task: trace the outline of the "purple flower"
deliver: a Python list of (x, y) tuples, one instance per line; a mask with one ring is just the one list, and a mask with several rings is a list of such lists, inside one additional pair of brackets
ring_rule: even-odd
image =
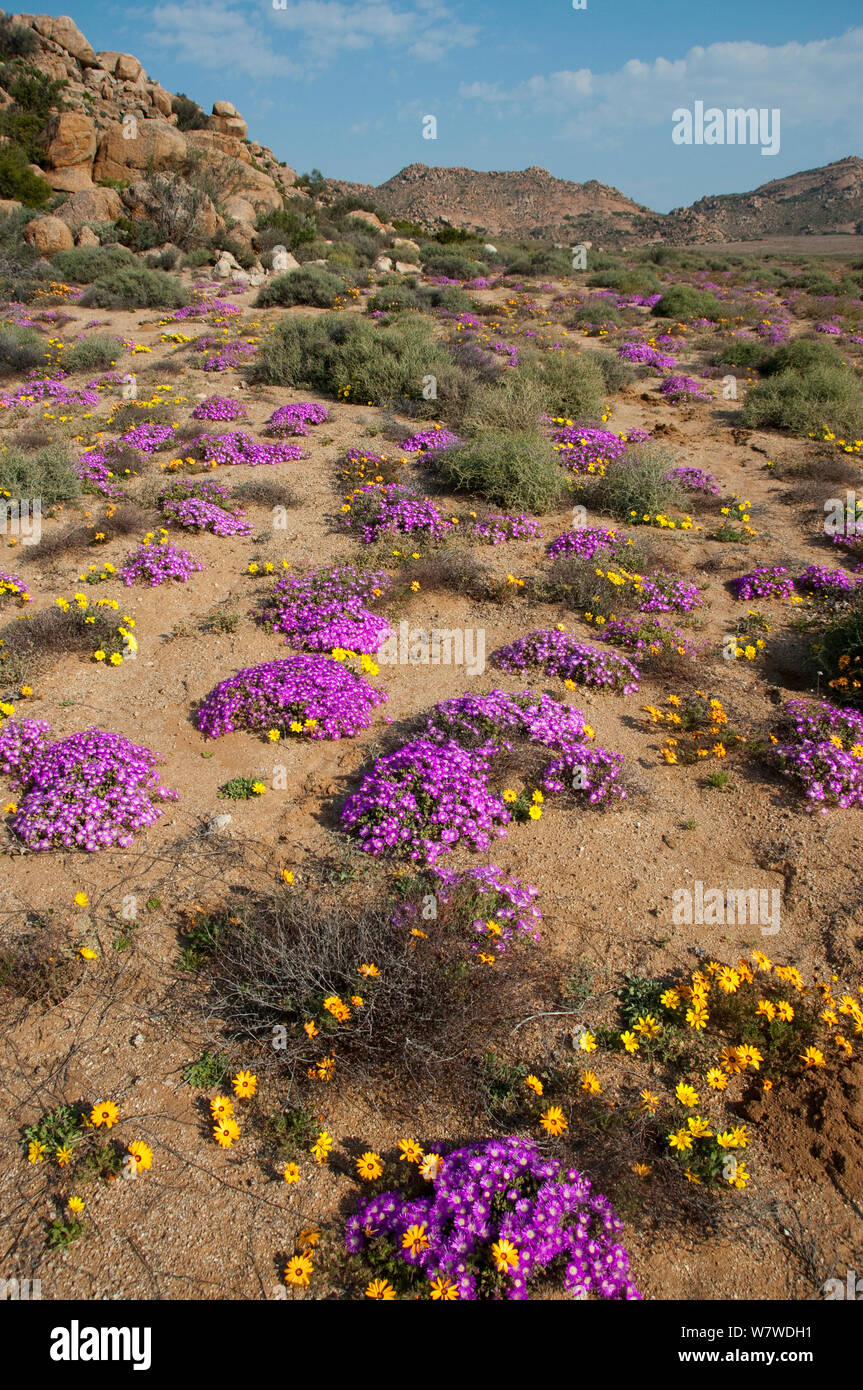
[(609, 688), (624, 694), (635, 693), (640, 687), (640, 674), (635, 665), (622, 655), (581, 642), (569, 634), (550, 630), (537, 630), (492, 653), (491, 659), (501, 669), (511, 671), (523, 670), (530, 666), (540, 667), (545, 673), (589, 687)]
[(785, 597), (793, 593), (793, 582), (784, 566), (758, 567), (751, 572), (737, 577), (728, 582), (738, 600), (751, 600), (755, 598)]
[(9, 721), (0, 732), (0, 769), (9, 774), (21, 792), (18, 809), (9, 822), (13, 833), (32, 850), (81, 848), (91, 852), (116, 845), (126, 848), (133, 843), (135, 832), (153, 824), (162, 814), (158, 801), (177, 798), (177, 794), (160, 785), (156, 755), (117, 734), (91, 729), (49, 742), (50, 726), (41, 721)]
[[(575, 1170), (564, 1171), (556, 1159), (545, 1159), (535, 1141), (517, 1137), (483, 1140), (446, 1154), (430, 1195), (412, 1198), (395, 1189), (362, 1201), (345, 1224), (345, 1246), (352, 1254), (380, 1244), (381, 1253), (392, 1251), (414, 1273), (419, 1288), (440, 1277), (456, 1282), (461, 1300), (476, 1301), (489, 1286), (488, 1274), (493, 1272), (492, 1244), (505, 1238), (517, 1251), (517, 1262), (505, 1275), (503, 1297), (514, 1302), (529, 1299), (533, 1284), (546, 1286), (562, 1268), (564, 1288), (575, 1297), (641, 1298), (629, 1274), (629, 1259), (617, 1238), (623, 1227), (604, 1196), (592, 1193), (590, 1181)], [(402, 1240), (410, 1226), (422, 1226), (428, 1245), (412, 1254)]]
[(262, 733), (276, 728), (285, 736), (300, 734), (316, 740), (352, 737), (372, 723), (372, 709), (389, 698), (338, 660), (316, 655), (296, 655), (242, 670), (213, 689), (196, 711), (195, 722), (200, 731), (210, 738), (216, 738), (240, 728)]

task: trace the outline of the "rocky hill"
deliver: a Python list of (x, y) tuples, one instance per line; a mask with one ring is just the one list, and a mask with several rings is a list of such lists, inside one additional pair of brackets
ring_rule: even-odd
[(451, 224), (492, 236), (541, 237), (567, 241), (577, 236), (595, 240), (604, 235), (635, 235), (647, 238), (658, 234), (663, 218), (637, 204), (616, 189), (593, 180), (580, 184), (553, 177), (547, 170), (534, 166), (522, 171), (478, 172), (464, 167), (444, 168), (414, 163), (378, 186), (330, 182), (329, 186), (335, 194), (370, 197), (391, 217), (436, 226)]
[(849, 156), (828, 165), (769, 182), (748, 193), (704, 197), (690, 206), (673, 210), (664, 220), (663, 236), (676, 243), (751, 240), (767, 236), (863, 233), (863, 158)]
[[(252, 230), (258, 211), (283, 207), (283, 196), (305, 196), (293, 187), (297, 174), (264, 146), (248, 140), (247, 125), (231, 103), (217, 100), (210, 115), (198, 114), (200, 128), (182, 129), (175, 96), (150, 77), (134, 55), (112, 51), (96, 52), (70, 17), (21, 14), (10, 17), (12, 23), (32, 32), (24, 56), (7, 65), (12, 76), (17, 66), (63, 83), (38, 141), (37, 162), (30, 167), (55, 191), (69, 195), (49, 221), (65, 223), (74, 233), (86, 224), (144, 215), (142, 177), (144, 171), (179, 170), (197, 160), (222, 176), (221, 188), (230, 190), (222, 205), (240, 233)], [(211, 203), (199, 212), (214, 234), (222, 221)], [(0, 87), (0, 110), (13, 107), (13, 98)], [(54, 230), (53, 241), (66, 242), (61, 231)], [(52, 240), (51, 229), (45, 229), (45, 241)]]

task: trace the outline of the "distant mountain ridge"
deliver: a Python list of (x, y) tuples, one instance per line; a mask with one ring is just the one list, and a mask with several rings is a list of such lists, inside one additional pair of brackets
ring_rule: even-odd
[(536, 165), (522, 171), (482, 171), (411, 164), (379, 186), (331, 180), (326, 183), (330, 195), (371, 198), (389, 217), (435, 226), (451, 225), (493, 236), (550, 237), (557, 241), (619, 239), (667, 240), (676, 244), (750, 240), (779, 235), (863, 233), (863, 159), (851, 155), (825, 166), (773, 180), (747, 193), (706, 196), (692, 205), (661, 214), (634, 202), (615, 188), (592, 180), (581, 184), (559, 179)]

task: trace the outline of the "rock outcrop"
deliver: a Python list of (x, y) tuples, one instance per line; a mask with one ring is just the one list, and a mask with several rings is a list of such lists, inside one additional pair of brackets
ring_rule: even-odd
[[(281, 208), (285, 196), (306, 198), (302, 190), (293, 188), (297, 173), (279, 162), (267, 147), (247, 141), (248, 127), (232, 102), (215, 101), (206, 129), (181, 131), (172, 94), (150, 77), (135, 55), (117, 51), (95, 51), (70, 16), (12, 15), (13, 21), (33, 31), (39, 45), (27, 62), (47, 76), (65, 81), (61, 106), (52, 114), (41, 137), (45, 167), (39, 171), (53, 189), (71, 196), (57, 211), (57, 219), (74, 227), (84, 221), (106, 221), (125, 214), (115, 190), (99, 184), (135, 185), (145, 171), (184, 170), (197, 159), (217, 164), (236, 210), (229, 212), (248, 236), (260, 211)], [(99, 197), (106, 192), (113, 195), (108, 201)], [(219, 228), (213, 214), (213, 232)]]

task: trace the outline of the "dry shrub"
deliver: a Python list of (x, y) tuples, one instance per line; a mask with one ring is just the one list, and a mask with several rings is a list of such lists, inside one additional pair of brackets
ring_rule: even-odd
[[(401, 904), (381, 885), (349, 899), (315, 890), (279, 892), (229, 904), (212, 927), (208, 961), (209, 1007), (237, 1042), (259, 1044), (262, 1057), (301, 1083), (323, 1056), (335, 1056), (337, 1072), (364, 1076), (385, 1075), (420, 1086), (449, 1074), (454, 1079), (476, 1053), (483, 1050), (496, 1023), (512, 1015), (527, 984), (520, 951), (488, 968), (469, 952), (476, 899), (456, 890), (445, 904), (437, 887), (435, 919), (426, 920), (419, 911), (424, 895), (433, 893), (436, 881), (428, 877), (409, 881)], [(350, 1020), (339, 1025), (323, 1007), (323, 1000), (336, 995), (346, 1003), (359, 994), (364, 1005), (351, 1007)], [(320, 1034), (309, 1040), (302, 1024), (315, 1020)], [(380, 973), (366, 979), (359, 966), (371, 964)], [(414, 925), (426, 935), (412, 935)]]
[(95, 531), (105, 533), (106, 541), (144, 531), (153, 525), (153, 513), (130, 502), (117, 507), (96, 522), (76, 522), (43, 538), (38, 544), (22, 549), (23, 558), (29, 561), (46, 562), (67, 554), (75, 553), (90, 547)]

